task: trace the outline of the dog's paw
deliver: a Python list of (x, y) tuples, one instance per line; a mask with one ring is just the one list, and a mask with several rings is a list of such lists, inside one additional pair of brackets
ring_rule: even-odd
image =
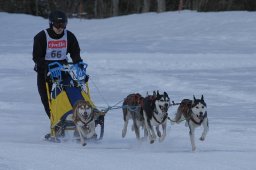
[(152, 134), (151, 138), (152, 140), (156, 140), (157, 138), (156, 134)]
[(152, 140), (151, 139), (150, 144), (153, 144), (154, 142), (154, 140)]
[(126, 131), (124, 130), (122, 130), (122, 137), (123, 139), (126, 135)]
[(185, 127), (188, 127), (189, 126), (187, 121), (185, 124)]
[(158, 131), (157, 132), (158, 137), (161, 137), (161, 133), (162, 132)]
[(204, 141), (206, 139), (204, 137), (200, 137), (199, 140)]
[(196, 151), (196, 147), (192, 147), (192, 151), (195, 152)]

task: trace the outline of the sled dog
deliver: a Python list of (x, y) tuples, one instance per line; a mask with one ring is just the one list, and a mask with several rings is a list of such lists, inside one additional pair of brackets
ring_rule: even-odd
[(86, 145), (85, 139), (88, 139), (94, 137), (92, 136), (97, 136), (95, 130), (95, 114), (94, 114), (92, 106), (87, 102), (83, 100), (80, 100), (74, 105), (73, 110), (73, 117), (72, 117), (77, 130), (79, 134), (81, 144), (84, 146)]
[[(145, 127), (148, 133), (150, 143), (153, 144), (156, 139), (156, 134), (154, 129), (154, 125), (156, 128), (157, 134), (159, 138), (160, 143), (161, 142), (165, 139), (166, 135), (166, 129), (168, 114), (168, 109), (170, 105), (170, 99), (167, 93), (165, 91), (163, 94), (159, 94), (159, 91), (157, 91), (157, 94), (154, 90), (153, 95), (148, 95), (148, 96), (144, 98), (142, 106), (143, 110), (143, 115), (145, 123)], [(160, 132), (159, 127), (161, 124), (163, 133)]]
[(177, 110), (177, 112), (174, 119), (174, 122), (179, 123), (183, 120), (185, 119), (186, 121), (186, 126), (187, 124), (190, 130), (189, 134), (192, 147), (192, 151), (194, 151), (196, 150), (195, 141), (195, 128), (200, 126), (202, 125), (204, 129), (202, 134), (200, 138), (201, 141), (204, 141), (206, 137), (206, 135), (209, 129), (207, 114), (207, 106), (204, 100), (204, 96), (202, 94), (201, 99), (196, 99), (194, 95), (193, 98), (193, 100), (185, 99), (182, 100)]
[(147, 136), (146, 131), (144, 127), (144, 121), (142, 109), (141, 104), (144, 98), (138, 93), (133, 93), (135, 94), (130, 94), (125, 98), (122, 107), (123, 113), (124, 127), (123, 125), (122, 136), (124, 138), (126, 136), (128, 123), (131, 118), (133, 121), (132, 130), (135, 131), (136, 137), (139, 141), (140, 139), (140, 128), (141, 126), (143, 130), (144, 128), (144, 137)]

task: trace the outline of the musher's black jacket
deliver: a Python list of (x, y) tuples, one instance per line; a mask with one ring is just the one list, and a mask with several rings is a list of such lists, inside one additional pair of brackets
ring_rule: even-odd
[[(35, 70), (40, 73), (45, 73), (47, 70), (47, 66), (49, 63), (54, 61), (46, 61), (45, 59), (47, 42), (46, 41), (46, 35), (43, 29), (42, 31), (37, 34), (34, 38), (33, 55), (33, 61), (34, 61), (36, 65)], [(73, 63), (76, 63), (82, 60), (80, 56), (80, 48), (77, 40), (73, 33), (67, 30), (67, 53), (69, 53), (73, 61)], [(64, 35), (64, 31), (61, 35), (60, 33), (59, 35), (54, 32), (52, 28), (48, 28), (47, 31), (50, 37), (54, 39), (59, 39)], [(60, 62), (65, 63), (68, 62), (65, 60)]]

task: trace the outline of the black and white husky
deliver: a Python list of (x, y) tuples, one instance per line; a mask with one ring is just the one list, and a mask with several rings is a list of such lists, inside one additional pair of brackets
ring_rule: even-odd
[[(148, 133), (150, 143), (153, 144), (156, 139), (156, 134), (154, 129), (154, 125), (156, 128), (157, 134), (159, 138), (160, 143), (161, 142), (165, 139), (166, 135), (166, 130), (168, 114), (168, 109), (170, 105), (170, 100), (168, 95), (165, 91), (163, 94), (159, 94), (158, 90), (157, 93), (154, 90), (153, 95), (149, 95), (145, 97), (142, 104), (144, 121), (145, 121), (145, 127)], [(160, 124), (162, 127), (162, 135), (159, 129)]]
[(177, 110), (176, 116), (175, 117), (174, 122), (179, 123), (183, 120), (186, 120), (186, 126), (187, 124), (190, 130), (189, 135), (190, 133), (190, 139), (192, 147), (192, 151), (194, 151), (196, 150), (195, 141), (195, 128), (200, 126), (202, 125), (204, 129), (202, 134), (200, 138), (201, 141), (204, 141), (206, 137), (206, 135), (209, 129), (209, 127), (207, 115), (207, 106), (204, 100), (204, 98), (202, 94), (201, 99), (196, 99), (194, 95), (193, 98), (193, 100), (185, 99), (182, 100)]

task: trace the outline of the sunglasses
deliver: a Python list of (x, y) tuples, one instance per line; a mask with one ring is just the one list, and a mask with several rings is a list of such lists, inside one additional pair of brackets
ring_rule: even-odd
[(68, 23), (60, 23), (56, 22), (52, 24), (54, 25), (53, 26), (58, 29), (62, 28), (65, 29), (67, 24)]

